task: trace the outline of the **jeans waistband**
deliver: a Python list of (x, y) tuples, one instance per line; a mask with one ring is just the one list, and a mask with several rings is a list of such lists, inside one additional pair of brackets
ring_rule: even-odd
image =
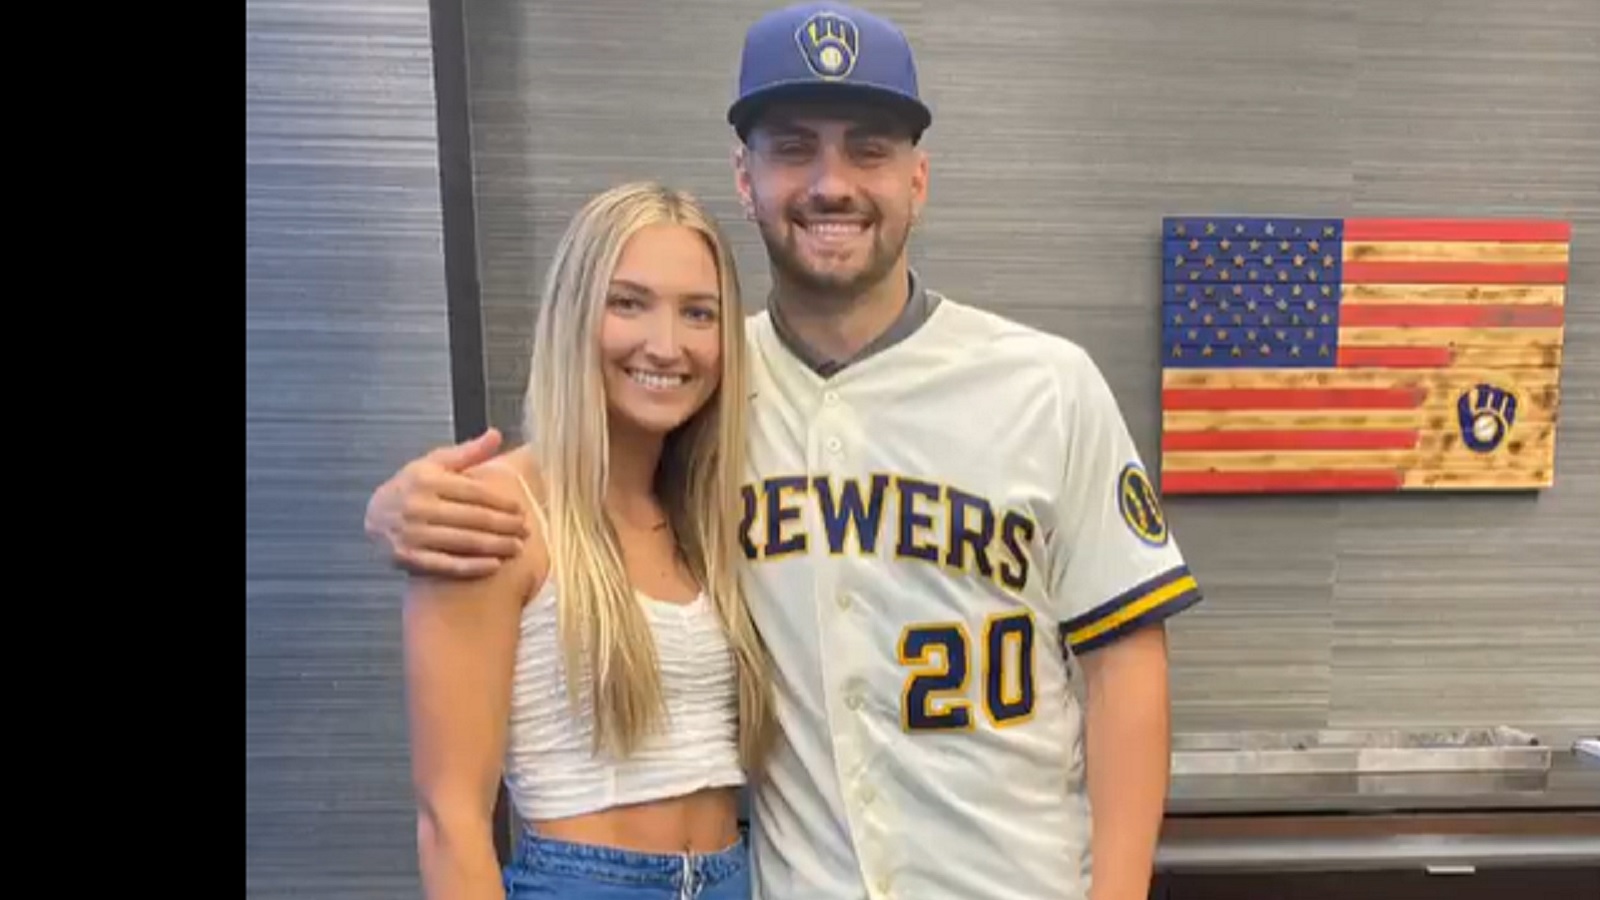
[(720, 882), (737, 872), (746, 865), (747, 838), (742, 830), (734, 845), (714, 852), (650, 853), (602, 845), (578, 843), (554, 839), (524, 830), (520, 838), (510, 866), (527, 871), (544, 871), (569, 876), (600, 879), (625, 884), (669, 886), (676, 890), (687, 890), (692, 897), (694, 885), (703, 882)]

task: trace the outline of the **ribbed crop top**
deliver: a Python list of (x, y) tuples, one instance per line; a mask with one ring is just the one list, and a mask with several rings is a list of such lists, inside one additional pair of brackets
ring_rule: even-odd
[(638, 596), (653, 633), (661, 676), (666, 719), (659, 732), (650, 736), (629, 758), (619, 761), (593, 749), (594, 722), (586, 683), (579, 692), (578, 716), (568, 699), (563, 651), (560, 645), (554, 577), (550, 577), (521, 612), (503, 778), (512, 801), (523, 820), (553, 819), (600, 811), (610, 807), (684, 795), (703, 788), (743, 785), (745, 779), (737, 752), (737, 670), (715, 606), (704, 593), (686, 604)]
[(623, 761), (592, 751), (594, 727), (586, 690), (581, 692), (576, 718), (568, 698), (556, 617), (556, 599), (552, 579), (523, 609), (514, 676), (504, 780), (520, 815), (530, 820), (571, 816), (616, 806), (682, 795), (702, 788), (742, 784), (744, 779), (737, 751), (737, 674), (715, 608), (704, 595), (685, 605), (639, 597), (655, 636), (668, 725)]

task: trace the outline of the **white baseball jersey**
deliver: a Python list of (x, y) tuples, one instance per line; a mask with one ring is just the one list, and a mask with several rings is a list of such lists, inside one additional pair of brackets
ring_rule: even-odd
[(783, 345), (767, 313), (752, 317), (751, 478), (745, 487), (743, 534), (753, 615), (775, 659), (782, 739), (766, 777), (751, 796), (755, 896), (761, 900), (1030, 900), (1080, 900), (1087, 896), (1090, 822), (1083, 771), (1080, 708), (1070, 691), (1063, 644), (1082, 652), (1200, 599), (1107, 384), (1085, 351), (1066, 340), (941, 297), (927, 322), (904, 339), (824, 380)]

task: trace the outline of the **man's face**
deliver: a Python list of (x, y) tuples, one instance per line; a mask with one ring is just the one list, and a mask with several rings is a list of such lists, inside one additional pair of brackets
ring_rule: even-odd
[(736, 156), (737, 185), (755, 219), (775, 268), (799, 287), (825, 293), (858, 293), (880, 282), (902, 257), (912, 224), (926, 197), (927, 159), (896, 119), (870, 107), (848, 108), (835, 105), (826, 108), (774, 107), (756, 124)]

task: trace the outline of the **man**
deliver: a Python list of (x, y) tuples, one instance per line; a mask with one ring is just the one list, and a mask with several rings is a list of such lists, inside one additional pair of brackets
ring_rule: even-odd
[[(756, 895), (767, 900), (899, 898), (910, 900), (1130, 900), (1146, 897), (1168, 779), (1169, 733), (1164, 619), (1200, 599), (1107, 383), (1084, 351), (1070, 342), (943, 297), (925, 287), (908, 265), (906, 241), (927, 197), (929, 165), (919, 141), (932, 116), (919, 98), (913, 52), (894, 24), (844, 5), (814, 4), (772, 12), (749, 29), (731, 122), (740, 139), (734, 160), (737, 189), (766, 246), (774, 285), (767, 311), (752, 318), (751, 474), (744, 491), (743, 541), (753, 615), (775, 659), (783, 740), (751, 799)], [(374, 494), (367, 524), (407, 569), (476, 577), (514, 542), (516, 497), (492, 497), (454, 472), (494, 451), (493, 437), (416, 460)], [(1087, 702), (1074, 699), (1064, 648), (1082, 663)]]

